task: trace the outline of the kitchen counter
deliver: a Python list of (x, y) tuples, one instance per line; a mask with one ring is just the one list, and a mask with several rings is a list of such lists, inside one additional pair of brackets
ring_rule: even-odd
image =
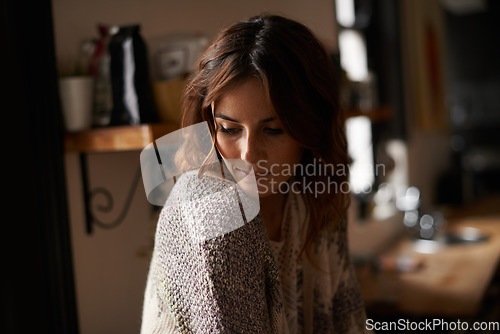
[(357, 266), (357, 273), (363, 297), (368, 311), (391, 314), (409, 314), (417, 316), (441, 316), (445, 317), (472, 316), (477, 313), (486, 290), (497, 268), (500, 256), (500, 215), (485, 217), (454, 218), (448, 222), (447, 228), (466, 227), (475, 227), (488, 234), (488, 240), (482, 242), (466, 244), (416, 243), (405, 233), (377, 256), (377, 260), (364, 265)]

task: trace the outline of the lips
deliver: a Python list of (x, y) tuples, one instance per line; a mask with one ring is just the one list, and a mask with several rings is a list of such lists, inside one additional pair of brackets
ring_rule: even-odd
[(248, 177), (253, 179), (254, 178), (257, 180), (267, 177), (270, 174), (267, 172), (260, 172), (255, 173), (253, 169), (250, 166), (250, 169), (235, 167), (233, 169), (238, 176), (242, 179), (244, 179)]
[(226, 163), (231, 171), (231, 172), (236, 179), (237, 180), (241, 181), (245, 179), (245, 182), (254, 182), (256, 180), (268, 177), (270, 174), (268, 170), (260, 168), (260, 172), (256, 170), (255, 166), (248, 162), (238, 159), (225, 159)]
[(243, 168), (235, 167), (234, 170), (237, 174), (238, 175), (242, 175), (240, 176), (245, 177), (249, 175), (252, 170), (251, 166), (249, 169)]

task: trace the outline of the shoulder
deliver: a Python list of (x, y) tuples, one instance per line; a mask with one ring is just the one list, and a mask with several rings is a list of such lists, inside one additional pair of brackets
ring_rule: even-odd
[(225, 180), (208, 174), (198, 177), (198, 171), (191, 171), (179, 176), (162, 210), (159, 220), (159, 226), (169, 234), (172, 230), (189, 229), (194, 242), (200, 242), (224, 235), (241, 227), (246, 223), (256, 218), (259, 212), (259, 204), (258, 199), (246, 197), (239, 189), (234, 182)]
[(212, 195), (234, 187), (234, 183), (230, 181), (227, 181), (209, 174), (198, 175), (198, 170), (194, 170), (187, 172), (178, 177), (167, 200), (166, 205), (186, 200), (193, 201), (204, 199), (207, 195)]

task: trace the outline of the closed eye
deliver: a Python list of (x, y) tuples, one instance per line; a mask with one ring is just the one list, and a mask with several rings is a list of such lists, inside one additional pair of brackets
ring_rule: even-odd
[[(229, 128), (225, 127), (221, 124), (219, 124), (218, 128), (218, 132), (228, 135), (237, 135), (241, 133), (242, 129), (238, 128)], [(263, 128), (263, 130), (265, 134), (276, 136), (276, 135), (280, 135), (284, 133), (284, 130), (283, 130), (279, 128), (274, 128), (267, 127)]]
[(268, 134), (273, 135), (278, 135), (283, 134), (284, 131), (282, 129), (276, 128), (270, 128), (266, 127), (265, 129), (264, 127), (264, 131)]
[(236, 128), (226, 128), (223, 126), (219, 124), (219, 132), (229, 135), (237, 135), (241, 130), (242, 129)]

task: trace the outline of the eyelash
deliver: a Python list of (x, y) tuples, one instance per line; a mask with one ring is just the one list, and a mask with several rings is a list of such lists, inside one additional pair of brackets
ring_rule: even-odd
[(239, 129), (228, 129), (220, 125), (219, 126), (219, 131), (225, 134), (232, 135), (236, 135), (238, 133)]
[[(221, 125), (219, 125), (219, 131), (222, 133), (229, 135), (236, 135), (239, 133), (240, 129), (234, 128), (235, 129), (231, 128), (230, 129), (226, 128)], [(272, 135), (279, 135), (283, 133), (283, 130), (281, 129), (269, 128), (264, 128), (264, 131), (269, 134)]]
[(268, 134), (275, 135), (279, 135), (283, 133), (283, 130), (282, 129), (270, 128), (266, 128), (264, 129)]

